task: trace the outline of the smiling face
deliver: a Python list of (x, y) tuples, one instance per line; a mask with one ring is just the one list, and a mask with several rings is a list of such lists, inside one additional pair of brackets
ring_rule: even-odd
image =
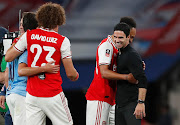
[(129, 37), (131, 36), (126, 37), (126, 35), (123, 31), (117, 30), (118, 31), (114, 31), (114, 36), (113, 34), (114, 38), (114, 41), (116, 45), (116, 46), (118, 49), (121, 48), (125, 48), (129, 43)]

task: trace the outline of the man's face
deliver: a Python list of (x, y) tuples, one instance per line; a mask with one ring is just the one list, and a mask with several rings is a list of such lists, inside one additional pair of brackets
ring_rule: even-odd
[(134, 28), (131, 28), (130, 33), (130, 41), (128, 42), (132, 43), (134, 38), (136, 35), (136, 28), (132, 27)]
[(21, 19), (19, 28), (20, 34), (23, 34), (25, 32), (23, 26), (23, 19)]
[(124, 32), (122, 31), (114, 31), (114, 41), (116, 45), (116, 46), (118, 49), (121, 48), (125, 48), (129, 43), (129, 35), (126, 39), (126, 36)]

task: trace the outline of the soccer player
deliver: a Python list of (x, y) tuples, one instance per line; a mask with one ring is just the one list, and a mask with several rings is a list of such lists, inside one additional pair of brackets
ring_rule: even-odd
[(136, 79), (137, 79), (139, 83), (137, 84), (130, 84), (130, 82), (122, 80), (118, 80), (117, 83), (116, 101), (115, 116), (115, 125), (141, 125), (141, 119), (146, 116), (145, 115), (145, 105), (144, 103), (146, 95), (147, 79), (144, 72), (142, 62), (142, 60), (139, 54), (133, 49), (129, 43), (130, 35), (130, 27), (125, 23), (118, 23), (114, 28), (114, 40), (116, 44), (116, 46), (120, 49), (121, 53), (121, 54), (118, 55), (117, 62), (117, 72), (121, 74), (125, 73), (129, 73), (131, 72)]
[(133, 76), (132, 74), (120, 74), (116, 73), (117, 64), (116, 63), (116, 59), (118, 54), (118, 50), (113, 40), (113, 36), (109, 35), (106, 39), (102, 40), (97, 49), (96, 58), (96, 65), (94, 74), (94, 78), (86, 94), (87, 103), (86, 120), (86, 125), (106, 124), (108, 123), (108, 118), (109, 112), (111, 108), (115, 103), (116, 85), (116, 80), (126, 80), (132, 83), (136, 83), (136, 81)]
[[(26, 123), (25, 101), (26, 91), (27, 77), (20, 77), (18, 74), (18, 63), (22, 61), (23, 57), (24, 56), (19, 56), (21, 57), (17, 57), (14, 61), (10, 62), (7, 63), (7, 65), (6, 72), (8, 73), (8, 77), (9, 81), (5, 84), (9, 87), (7, 87), (6, 99), (8, 106), (9, 107), (13, 122), (14, 125), (25, 125)], [(21, 23), (19, 29), (20, 29), (20, 33), (22, 34), (28, 29), (34, 29), (38, 26), (37, 22), (35, 18), (35, 14), (33, 13), (26, 13), (21, 20)], [(13, 41), (13, 47), (16, 42), (17, 42), (19, 38), (17, 38)], [(30, 22), (32, 23), (27, 23)]]
[[(68, 38), (59, 34), (58, 33), (58, 27), (65, 23), (65, 13), (63, 7), (58, 4), (50, 3), (46, 3), (39, 7), (36, 16), (38, 23), (40, 28), (34, 30), (28, 31), (24, 34), (14, 47), (8, 50), (5, 59), (7, 61), (11, 61), (23, 52), (27, 47), (28, 57), (28, 68), (36, 68), (44, 65), (50, 62), (54, 62), (56, 66), (61, 63), (61, 59), (64, 66), (67, 76), (70, 80), (75, 81), (80, 77), (73, 65), (71, 57), (70, 42)], [(71, 115), (68, 107), (67, 100), (64, 94), (61, 86), (62, 80), (59, 71), (53, 74), (46, 73), (29, 77), (28, 76), (27, 89), (28, 92), (26, 98), (26, 115), (27, 125), (37, 125), (45, 123), (45, 116), (47, 115), (51, 120), (54, 125), (64, 124), (65, 125), (72, 125), (73, 123)]]

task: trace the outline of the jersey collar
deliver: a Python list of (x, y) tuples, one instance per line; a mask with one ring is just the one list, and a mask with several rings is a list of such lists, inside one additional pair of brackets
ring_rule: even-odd
[(52, 29), (50, 30), (49, 28), (45, 28), (41, 27), (39, 29), (50, 32), (54, 32), (58, 34), (58, 32), (57, 32)]

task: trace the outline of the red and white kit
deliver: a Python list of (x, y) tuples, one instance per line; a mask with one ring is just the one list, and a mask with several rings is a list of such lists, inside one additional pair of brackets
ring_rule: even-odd
[[(45, 73), (40, 75), (36, 75), (28, 77), (27, 88), (27, 95), (26, 99), (27, 107), (27, 123), (35, 125), (37, 124), (44, 123), (45, 114), (50, 118), (54, 125), (57, 124), (57, 125), (62, 124), (71, 125), (73, 124), (70, 112), (67, 103), (66, 97), (65, 97), (61, 86), (62, 82), (62, 80), (59, 72), (55, 74), (53, 74)], [(23, 52), (26, 48), (28, 52), (28, 67), (38, 67), (42, 66), (51, 61), (55, 61), (56, 65), (61, 63), (61, 59), (67, 58), (71, 58), (70, 43), (69, 39), (68, 38), (58, 34), (58, 33), (52, 30), (51, 30), (40, 28), (34, 30), (28, 31), (24, 34), (23, 35), (14, 47), (16, 49), (21, 52)], [(39, 120), (39, 119), (43, 119), (44, 120)]]
[(115, 45), (111, 36), (109, 35), (107, 39), (102, 40), (97, 49), (96, 58), (96, 67), (94, 73), (94, 78), (86, 94), (87, 104), (86, 121), (86, 125), (94, 125), (107, 124), (109, 111), (110, 111), (111, 106), (115, 104), (116, 86), (116, 81), (106, 79), (102, 78), (100, 70), (100, 65), (109, 65), (109, 70), (116, 72), (117, 65), (116, 63), (116, 59), (118, 52), (118, 51)]

